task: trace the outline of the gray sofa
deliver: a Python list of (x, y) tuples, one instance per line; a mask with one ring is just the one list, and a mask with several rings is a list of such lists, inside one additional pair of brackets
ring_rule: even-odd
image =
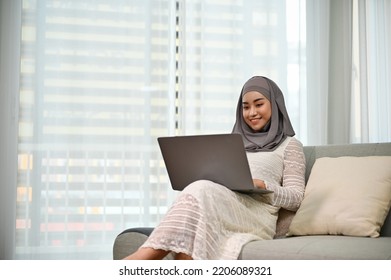
[[(378, 260), (383, 259), (391, 259), (391, 211), (389, 212), (380, 232), (380, 237), (360, 237), (337, 235), (327, 235), (285, 236), (291, 221), (295, 213), (284, 210), (281, 210), (277, 224), (277, 233), (273, 240), (252, 241), (244, 246), (238, 259), (267, 259), (271, 260), (280, 259), (332, 259), (336, 260), (345, 259), (363, 259), (367, 260), (372, 259)], [(304, 147), (307, 164), (306, 176), (307, 181), (316, 158), (325, 157), (356, 156), (358, 157), (367, 156), (391, 156), (391, 143), (371, 143), (369, 144), (331, 145), (319, 146), (308, 146)], [(123, 231), (115, 238), (113, 249), (113, 259), (121, 259), (133, 252), (144, 242), (154, 228), (131, 228)]]

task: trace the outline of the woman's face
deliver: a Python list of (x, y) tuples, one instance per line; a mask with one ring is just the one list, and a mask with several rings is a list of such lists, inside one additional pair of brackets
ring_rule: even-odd
[(271, 104), (269, 100), (262, 94), (256, 91), (250, 91), (245, 94), (242, 99), (243, 117), (247, 125), (254, 131), (260, 131), (269, 121), (271, 117)]

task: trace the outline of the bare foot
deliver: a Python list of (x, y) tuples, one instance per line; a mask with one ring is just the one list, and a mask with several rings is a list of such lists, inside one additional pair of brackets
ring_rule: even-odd
[(160, 260), (164, 258), (169, 252), (168, 251), (152, 249), (153, 248), (140, 248), (140, 249), (124, 258), (124, 260)]

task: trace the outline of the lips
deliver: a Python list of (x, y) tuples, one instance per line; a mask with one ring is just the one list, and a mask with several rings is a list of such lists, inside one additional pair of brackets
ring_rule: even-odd
[(262, 119), (260, 118), (253, 118), (255, 119), (250, 119), (250, 122), (253, 123), (257, 123)]

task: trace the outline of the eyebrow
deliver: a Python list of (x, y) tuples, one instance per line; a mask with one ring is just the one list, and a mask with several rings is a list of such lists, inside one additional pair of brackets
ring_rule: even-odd
[[(253, 103), (258, 101), (265, 100), (265, 98), (263, 97), (262, 97), (255, 99), (253, 102)], [(246, 104), (250, 103), (248, 102), (246, 102), (244, 101), (241, 103)]]

